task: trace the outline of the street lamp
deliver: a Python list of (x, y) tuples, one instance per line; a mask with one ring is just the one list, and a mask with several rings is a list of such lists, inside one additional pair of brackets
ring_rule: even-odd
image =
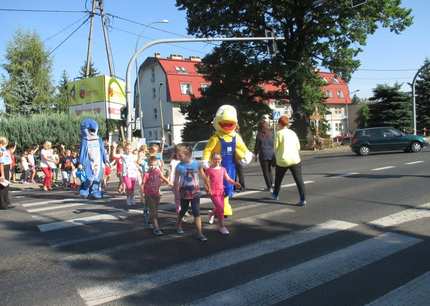
[(162, 154), (164, 150), (165, 139), (164, 124), (164, 117), (162, 103), (161, 90), (164, 84), (165, 83), (161, 82), (159, 84), (159, 102), (160, 116), (161, 134), (161, 146), (160, 150)]
[[(137, 59), (136, 57), (135, 61), (135, 65), (137, 84), (137, 102), (139, 105), (139, 114), (140, 124), (141, 138), (144, 138), (143, 123), (143, 114), (141, 101), (140, 96), (141, 96), (140, 85), (140, 78)], [(146, 23), (146, 27), (149, 27), (154, 24), (165, 24), (169, 22), (167, 19), (161, 19), (163, 20), (154, 21), (147, 24)], [(143, 35), (146, 29), (143, 29), (139, 34), (136, 40), (135, 49), (135, 54), (138, 50), (138, 46), (139, 46), (140, 39)]]

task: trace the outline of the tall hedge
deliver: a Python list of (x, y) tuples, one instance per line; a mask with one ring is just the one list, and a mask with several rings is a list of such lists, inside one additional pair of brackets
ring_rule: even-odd
[(99, 136), (103, 137), (105, 135), (106, 125), (104, 118), (101, 116), (87, 114), (78, 116), (66, 113), (48, 113), (46, 114), (36, 114), (28, 116), (16, 115), (5, 117), (0, 117), (0, 136), (4, 136), (8, 138), (10, 142), (16, 142), (18, 152), (29, 146), (37, 144), (41, 144), (46, 140), (51, 141), (53, 145), (64, 144), (68, 149), (79, 145), (80, 131), (80, 122), (85, 118), (89, 117), (95, 119), (99, 125)]

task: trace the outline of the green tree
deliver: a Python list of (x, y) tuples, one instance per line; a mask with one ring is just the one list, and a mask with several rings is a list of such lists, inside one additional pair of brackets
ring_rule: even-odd
[(373, 90), (374, 94), (369, 100), (376, 102), (369, 105), (369, 111), (370, 115), (369, 122), (369, 126), (391, 126), (403, 130), (409, 130), (411, 127), (411, 98), (409, 94), (401, 91), (401, 84), (396, 84), (392, 86), (386, 85), (379, 85)]
[(422, 70), (418, 76), (416, 83), (416, 103), (417, 125), (417, 130), (421, 131), (425, 128), (430, 129), (430, 62), (427, 58), (422, 66), (427, 67)]
[(81, 66), (79, 73), (79, 78), (92, 77), (99, 75), (100, 75), (100, 73), (95, 67), (93, 62), (91, 60), (90, 65), (90, 67), (88, 76), (86, 76), (86, 71), (87, 61), (85, 61), (83, 65), (84, 66)]
[[(214, 115), (219, 107), (224, 104), (229, 104), (237, 108), (240, 132), (246, 143), (251, 143), (255, 126), (264, 114), (270, 113), (269, 107), (261, 102), (265, 94), (264, 90), (259, 86), (251, 83), (246, 79), (250, 72), (246, 63), (247, 59), (243, 54), (234, 51), (230, 53), (221, 48), (215, 48), (215, 52), (204, 58), (204, 64), (199, 68), (202, 74), (207, 75), (207, 79), (211, 85), (203, 92), (203, 96), (198, 99), (193, 99), (191, 103), (181, 107), (181, 110), (188, 120), (183, 131), (183, 137), (185, 141), (208, 139), (213, 131), (211, 128)], [(243, 69), (235, 69), (234, 63), (240, 63)], [(228, 68), (233, 66), (233, 70)], [(254, 67), (249, 66), (251, 70)]]
[[(53, 88), (50, 78), (51, 68), (52, 64), (44, 45), (39, 36), (35, 33), (17, 31), (12, 40), (8, 44), (6, 50), (6, 62), (2, 65), (8, 74), (7, 78), (3, 78), (0, 94), (3, 97), (7, 113), (15, 112), (28, 113), (29, 110), (34, 111), (39, 111), (52, 103), (53, 93)], [(24, 92), (20, 93), (22, 89)]]
[(66, 71), (64, 69), (61, 76), (61, 78), (57, 87), (56, 99), (55, 100), (55, 107), (58, 112), (68, 112), (69, 102), (70, 97), (69, 95), (68, 84), (70, 81)]
[(359, 109), (358, 111), (358, 115), (356, 121), (358, 128), (364, 128), (368, 127), (370, 115), (369, 111), (369, 107), (368, 104), (363, 104)]
[(306, 80), (316, 67), (324, 67), (348, 81), (351, 75), (359, 66), (358, 54), (366, 43), (368, 35), (373, 34), (379, 26), (385, 27), (397, 34), (412, 24), (411, 10), (400, 7), (400, 0), (368, 0), (365, 4), (353, 8), (350, 0), (326, 1), (305, 0), (301, 1), (289, 0), (239, 1), (235, 0), (177, 0), (176, 4), (179, 9), (186, 10), (189, 34), (201, 37), (223, 36), (227, 37), (238, 36), (264, 36), (267, 29), (272, 30), (276, 35), (286, 37), (281, 41), (277, 41), (278, 53), (272, 58), (266, 54), (266, 44), (253, 42), (245, 43), (222, 43), (220, 48), (227, 52), (232, 49), (248, 58), (247, 65), (252, 65), (254, 69), (242, 66), (240, 62), (234, 64), (229, 70), (239, 70), (244, 69), (253, 71), (254, 75), (249, 75), (247, 79), (255, 85), (260, 82), (271, 81), (286, 84), (289, 90), (289, 97), (294, 113), (294, 126), (300, 137), (304, 138), (308, 133), (308, 123), (303, 95)]

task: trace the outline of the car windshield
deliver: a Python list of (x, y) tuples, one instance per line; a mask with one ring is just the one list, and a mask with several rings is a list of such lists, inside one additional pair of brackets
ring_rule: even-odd
[(205, 147), (207, 144), (207, 142), (200, 142), (196, 144), (194, 150), (197, 151), (202, 151)]

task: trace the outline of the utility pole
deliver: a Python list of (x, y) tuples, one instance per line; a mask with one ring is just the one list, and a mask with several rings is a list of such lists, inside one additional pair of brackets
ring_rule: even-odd
[(91, 57), (92, 48), (92, 44), (93, 24), (94, 20), (93, 22), (95, 12), (96, 0), (92, 0), (92, 7), (90, 15), (90, 26), (89, 30), (88, 43), (86, 61), (86, 68), (85, 77), (88, 77), (90, 72), (90, 65), (92, 61), (92, 55)]
[(104, 14), (104, 4), (103, 0), (97, 0), (100, 13), (101, 20), (104, 39), (107, 56), (109, 70), (110, 76), (114, 76), (115, 74), (114, 68), (113, 65), (112, 53), (110, 41), (108, 32), (107, 27), (106, 18)]

